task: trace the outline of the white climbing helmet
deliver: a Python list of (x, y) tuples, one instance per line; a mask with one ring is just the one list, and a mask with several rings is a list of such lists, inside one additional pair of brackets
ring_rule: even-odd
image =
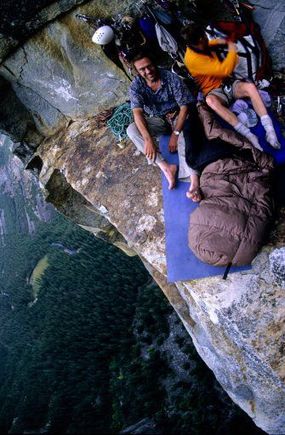
[(92, 37), (92, 41), (97, 44), (101, 45), (105, 45), (109, 43), (113, 40), (114, 36), (114, 32), (112, 28), (110, 26), (106, 25), (99, 27), (95, 32)]

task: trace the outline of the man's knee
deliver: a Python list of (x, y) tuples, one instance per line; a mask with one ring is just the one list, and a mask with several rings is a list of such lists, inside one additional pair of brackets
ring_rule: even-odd
[(129, 138), (140, 152), (144, 152), (144, 141), (142, 136), (137, 127), (135, 123), (134, 122), (128, 126), (126, 131)]
[(138, 134), (138, 130), (135, 123), (134, 122), (130, 124), (127, 128), (126, 132), (129, 138), (133, 141), (134, 137)]
[(215, 111), (215, 109), (221, 106), (222, 104), (218, 97), (217, 97), (214, 95), (209, 95), (207, 96), (206, 97), (206, 101), (207, 105)]
[(258, 91), (254, 83), (248, 82), (242, 82), (240, 85), (240, 93), (241, 91), (243, 95), (249, 97), (256, 95)]

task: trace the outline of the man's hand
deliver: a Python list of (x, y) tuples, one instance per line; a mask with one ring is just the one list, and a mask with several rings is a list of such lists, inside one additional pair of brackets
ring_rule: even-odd
[(178, 143), (178, 136), (173, 133), (172, 133), (170, 137), (169, 143), (168, 148), (169, 146), (169, 151), (171, 152), (175, 152), (177, 151)]
[(156, 147), (152, 139), (146, 139), (144, 143), (144, 152), (147, 158), (154, 160), (156, 156)]

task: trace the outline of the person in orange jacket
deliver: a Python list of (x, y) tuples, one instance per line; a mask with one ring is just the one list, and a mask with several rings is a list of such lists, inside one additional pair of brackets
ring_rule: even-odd
[[(238, 62), (238, 57), (235, 44), (231, 41), (220, 39), (209, 41), (203, 27), (196, 24), (187, 26), (182, 32), (182, 35), (186, 41), (187, 47), (184, 59), (184, 62), (188, 70), (201, 90), (209, 107), (232, 126), (241, 134), (247, 138), (256, 148), (262, 150), (257, 137), (250, 131), (248, 127), (241, 123), (234, 113), (230, 111), (228, 107), (234, 99), (245, 98), (249, 98), (256, 113), (260, 116), (261, 122), (266, 132), (266, 138), (269, 144), (278, 150), (280, 147), (271, 119), (254, 83), (242, 80), (233, 80), (231, 85), (227, 84), (226, 80), (233, 72)], [(228, 51), (226, 57), (221, 61), (217, 55), (216, 50), (218, 45), (227, 45)]]

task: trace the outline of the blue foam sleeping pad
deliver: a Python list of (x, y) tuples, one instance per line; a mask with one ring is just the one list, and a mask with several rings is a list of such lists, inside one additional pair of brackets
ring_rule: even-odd
[[(203, 262), (196, 257), (188, 245), (188, 237), (189, 217), (198, 205), (186, 197), (186, 193), (189, 188), (189, 182), (185, 182), (177, 181), (176, 188), (172, 190), (168, 190), (168, 182), (162, 174), (162, 185), (165, 223), (166, 245), (167, 273), (168, 282), (184, 281), (224, 274), (226, 267), (217, 266), (213, 266)], [(163, 156), (169, 163), (178, 164), (178, 158), (177, 153), (171, 154), (168, 150), (168, 146), (169, 136), (162, 136), (160, 140), (160, 148)], [(238, 267), (232, 266), (229, 273), (250, 269), (250, 266)]]
[[(190, 280), (219, 275), (223, 275), (225, 271), (226, 267), (214, 266), (210, 265), (203, 262), (196, 257), (188, 246), (188, 237), (189, 217), (198, 205), (187, 198), (186, 193), (189, 188), (189, 183), (178, 181), (175, 189), (168, 191), (168, 184), (165, 177), (162, 174), (162, 185), (165, 221), (166, 245), (167, 271), (168, 282), (172, 282)], [(266, 143), (264, 130), (260, 122), (251, 131), (259, 137), (260, 143), (266, 153), (271, 154), (278, 165), (285, 164), (285, 138), (282, 136), (280, 124), (274, 116), (270, 115), (277, 133), (278, 138), (281, 144), (281, 150), (276, 150)], [(171, 154), (168, 150), (168, 146), (169, 136), (162, 136), (160, 140), (160, 148), (163, 156), (169, 163), (178, 164), (178, 158), (177, 154)], [(240, 271), (249, 270), (251, 266), (236, 267), (232, 266), (229, 273)]]

